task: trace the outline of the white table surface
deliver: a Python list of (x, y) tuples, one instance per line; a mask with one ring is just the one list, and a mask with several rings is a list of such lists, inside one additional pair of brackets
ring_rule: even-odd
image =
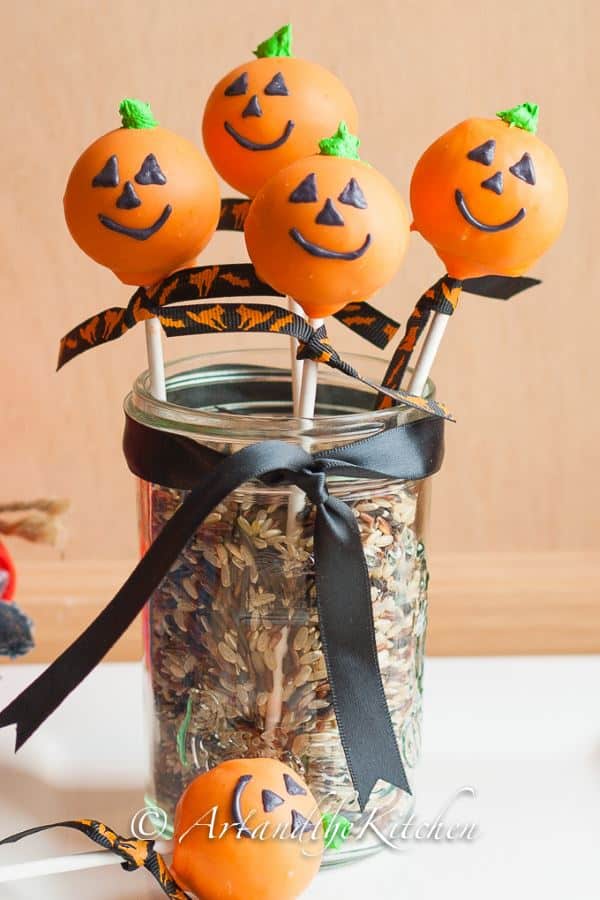
[[(370, 897), (385, 900), (431, 900), (435, 897), (465, 900), (571, 900), (596, 900), (600, 895), (600, 656), (484, 659), (429, 659), (426, 670), (424, 752), (416, 780), (417, 822), (431, 822), (461, 788), (471, 787), (477, 796), (462, 795), (445, 818), (446, 823), (476, 823), (480, 834), (472, 842), (403, 841), (400, 851), (387, 851), (362, 861), (321, 873), (305, 895), (306, 900)], [(0, 731), (0, 835), (70, 817), (95, 817), (126, 833), (133, 813), (141, 806), (146, 769), (140, 667), (133, 664), (108, 664), (100, 666), (15, 757), (13, 728)], [(163, 895), (147, 872), (125, 873), (118, 867), (0, 885), (1, 900), (159, 900)], [(0, 864), (94, 848), (84, 837), (58, 830), (0, 850)], [(0, 709), (39, 672), (39, 666), (0, 667)]]

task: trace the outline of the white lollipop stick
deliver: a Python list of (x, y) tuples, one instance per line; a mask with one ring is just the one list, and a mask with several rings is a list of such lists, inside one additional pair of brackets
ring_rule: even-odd
[[(298, 417), (306, 419), (312, 419), (314, 414), (318, 377), (318, 365), (316, 361), (308, 359), (304, 361), (298, 411)], [(296, 520), (304, 504), (304, 493), (297, 489), (291, 492), (288, 508), (287, 533), (288, 537), (292, 535), (296, 525)], [(323, 319), (309, 319), (309, 324), (315, 330), (323, 325)], [(307, 441), (303, 441), (305, 450)]]
[[(299, 417), (310, 419), (314, 418), (318, 376), (318, 364), (315, 360), (306, 359), (304, 363), (299, 408)], [(309, 319), (309, 323), (315, 331), (323, 325), (324, 319)]]
[[(271, 732), (281, 720), (283, 696), (283, 661), (288, 648), (289, 626), (283, 628), (278, 645), (274, 648), (275, 668), (272, 675), (273, 679), (273, 688), (268, 697), (265, 718), (265, 732)], [(308, 359), (304, 361), (297, 415), (301, 418), (312, 419), (314, 415), (318, 378), (318, 362)], [(286, 532), (288, 539), (292, 539), (297, 527), (297, 517), (303, 508), (305, 501), (304, 493), (299, 488), (293, 488), (290, 493)], [(309, 323), (314, 330), (318, 329), (323, 323), (323, 319), (309, 319)], [(308, 441), (303, 439), (302, 443), (306, 450)], [(290, 300), (290, 309), (294, 301)]]
[(164, 402), (167, 399), (165, 378), (163, 348), (162, 341), (162, 330), (159, 318), (153, 317), (145, 321), (145, 333), (148, 364), (150, 373), (150, 391), (153, 397)]
[[(292, 380), (293, 413), (296, 418), (299, 414), (299, 407), (303, 368), (304, 361), (297, 359), (298, 342), (294, 337), (290, 337), (290, 364)], [(304, 318), (303, 308), (290, 297), (288, 300), (288, 308), (290, 312), (295, 314)]]
[[(0, 866), (0, 884), (21, 880), (43, 877), (54, 874), (59, 874), (119, 864), (123, 864), (123, 858), (108, 849), (48, 858), (3, 866)], [(160, 855), (167, 855), (173, 851), (173, 842), (156, 842), (154, 848)]]
[(408, 392), (417, 396), (422, 396), (424, 389), (449, 321), (450, 315), (435, 312), (432, 321), (422, 346), (418, 360), (408, 387)]

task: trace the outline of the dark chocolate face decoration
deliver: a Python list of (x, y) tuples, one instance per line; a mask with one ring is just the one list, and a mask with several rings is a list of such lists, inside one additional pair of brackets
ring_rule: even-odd
[(266, 789), (262, 791), (262, 802), (264, 811), (268, 813), (271, 812), (285, 802), (283, 798), (271, 790)]
[[(526, 210), (523, 206), (510, 218), (499, 224), (489, 224), (482, 221), (475, 216), (469, 208), (463, 193), (460, 189), (455, 189), (455, 203), (460, 213), (467, 222), (478, 230), (489, 233), (501, 232), (513, 227), (520, 223), (526, 215)], [(529, 153), (524, 153), (520, 160), (508, 168), (511, 174), (530, 185), (535, 185), (535, 172), (532, 159)], [(494, 160), (496, 148), (496, 140), (490, 139), (472, 150), (467, 154), (467, 158), (472, 161), (489, 167)], [(498, 196), (502, 195), (504, 188), (504, 179), (502, 171), (497, 171), (495, 174), (481, 182), (481, 188), (494, 192)]]
[(468, 207), (464, 197), (461, 191), (458, 188), (455, 192), (455, 200), (458, 210), (466, 221), (471, 225), (481, 231), (490, 233), (501, 232), (517, 225), (526, 216), (526, 210), (522, 207), (514, 216), (500, 224), (488, 224), (481, 221), (474, 216)]
[[(98, 219), (103, 226), (112, 231), (139, 241), (144, 241), (150, 238), (163, 227), (173, 211), (173, 207), (167, 203), (158, 217), (151, 225), (141, 228), (130, 227), (102, 213), (98, 213)], [(140, 185), (155, 185), (162, 186), (167, 184), (167, 179), (161, 168), (155, 155), (149, 153), (143, 161), (139, 170), (134, 177), (135, 182)], [(107, 161), (103, 168), (92, 180), (92, 187), (99, 188), (114, 188), (120, 185), (118, 158), (114, 154)], [(127, 180), (115, 202), (117, 208), (123, 210), (132, 210), (141, 206), (142, 202), (131, 181)]]
[(278, 72), (273, 77), (269, 83), (265, 88), (264, 93), (269, 96), (288, 96), (289, 92), (282, 73)]
[(481, 182), (481, 187), (492, 191), (498, 195), (501, 195), (503, 191), (503, 176), (501, 172), (496, 172), (493, 176)]
[[(228, 134), (243, 148), (252, 151), (266, 151), (276, 149), (284, 144), (289, 138), (295, 126), (293, 120), (288, 120), (281, 135), (271, 142), (259, 142), (240, 133), (229, 120), (225, 120), (224, 127)], [(282, 73), (278, 72), (270, 80), (263, 89), (264, 96), (285, 97), (290, 96)], [(229, 97), (246, 96), (249, 88), (248, 73), (244, 72), (235, 79), (224, 91), (224, 96)], [(263, 115), (263, 111), (256, 93), (250, 97), (241, 114), (242, 118), (256, 117), (260, 119)]]
[(144, 160), (139, 171), (134, 177), (136, 182), (141, 185), (148, 185), (150, 184), (163, 185), (167, 183), (167, 179), (162, 171), (158, 162), (154, 154), (149, 154)]
[(327, 198), (325, 203), (315, 220), (316, 224), (339, 226), (344, 226), (344, 220), (338, 212), (333, 204), (331, 198)]
[(369, 208), (361, 188), (355, 178), (352, 178), (345, 187), (338, 197), (340, 202), (361, 209)]
[(259, 103), (256, 95), (253, 95), (244, 109), (242, 113), (242, 117), (245, 118), (253, 116), (256, 117), (262, 117), (262, 110)]
[(533, 161), (530, 155), (526, 151), (519, 161), (509, 168), (509, 171), (516, 177), (530, 185), (535, 185), (536, 181), (535, 170), (533, 165)]
[[(321, 258), (350, 261), (360, 258), (366, 251), (371, 243), (371, 235), (367, 234), (360, 247), (349, 251), (338, 251), (330, 250), (318, 244), (307, 239), (297, 228), (293, 227), (289, 231), (290, 236), (305, 251), (310, 254)], [(303, 179), (289, 196), (289, 203), (318, 203), (318, 193), (315, 173), (311, 173)], [(353, 206), (358, 209), (367, 209), (367, 203), (363, 193), (356, 179), (352, 177), (338, 196), (339, 202)], [(336, 207), (331, 197), (327, 197), (322, 207), (315, 218), (315, 223), (319, 225), (344, 227), (344, 219)]]
[(290, 776), (285, 773), (283, 777), (287, 793), (292, 796), (306, 796), (306, 790), (300, 785)]
[[(253, 775), (242, 775), (237, 781), (234, 790), (232, 801), (232, 808), (233, 824), (238, 827), (238, 832), (241, 837), (252, 838), (252, 834), (243, 824), (245, 818), (241, 808), (241, 802), (246, 787), (252, 779)], [(314, 824), (297, 810), (292, 807), (291, 812), (291, 836), (300, 837), (306, 834), (310, 834), (315, 828)], [(263, 789), (261, 793), (262, 808), (265, 813), (270, 813), (283, 805), (287, 801), (281, 795), (270, 789)], [(283, 786), (288, 797), (301, 796), (307, 796), (307, 791), (288, 774), (283, 774)]]
[(482, 164), (487, 166), (491, 165), (494, 159), (496, 144), (495, 140), (488, 140), (472, 150), (467, 155), (468, 159)]
[(289, 201), (293, 203), (308, 203), (317, 202), (317, 198), (316, 177), (314, 173), (310, 173), (300, 183), (290, 196)]
[(93, 177), (92, 184), (93, 187), (116, 187), (119, 183), (119, 174), (117, 157), (113, 154), (107, 161), (100, 172)]
[(225, 96), (238, 96), (245, 95), (248, 90), (248, 73), (243, 71), (224, 91)]

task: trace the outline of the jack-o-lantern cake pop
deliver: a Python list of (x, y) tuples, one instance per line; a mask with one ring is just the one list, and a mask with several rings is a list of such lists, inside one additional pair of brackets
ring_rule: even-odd
[(99, 138), (84, 151), (71, 171), (64, 198), (64, 211), (69, 231), (80, 248), (97, 262), (109, 268), (127, 285), (152, 285), (177, 269), (191, 263), (212, 237), (219, 218), (220, 198), (217, 178), (209, 162), (193, 144), (184, 138), (158, 125), (148, 105), (137, 100), (125, 99), (120, 106), (122, 126)]
[[(300, 896), (318, 873), (325, 846), (337, 850), (349, 835), (351, 824), (342, 817), (329, 814), (322, 817), (315, 799), (300, 776), (275, 758), (231, 759), (196, 777), (180, 797), (175, 816), (173, 842), (168, 842), (121, 836), (103, 822), (91, 819), (76, 819), (52, 825), (44, 825), (1, 839), (0, 845), (12, 844), (32, 835), (58, 827), (67, 827), (81, 832), (115, 856), (105, 855), (102, 864), (119, 863), (128, 871), (147, 868), (170, 900), (191, 900), (188, 890), (201, 900), (293, 900)], [(97, 854), (80, 853), (65, 859), (64, 872), (98, 866)], [(36, 862), (36, 875), (58, 872), (55, 859)], [(20, 878), (30, 877), (25, 863), (21, 868)], [(162, 855), (171, 853), (174, 859), (169, 867)]]
[(277, 759), (260, 758), (231, 760), (196, 778), (184, 792), (179, 801), (175, 817), (175, 838), (171, 871), (178, 884), (205, 900), (293, 900), (302, 893), (318, 872), (324, 849), (323, 829), (317, 803), (306, 785), (298, 775)]
[(212, 91), (205, 108), (202, 129), (206, 151), (219, 174), (235, 189), (250, 197), (276, 172), (293, 162), (317, 152), (319, 139), (334, 130), (341, 119), (345, 120), (353, 131), (357, 129), (358, 117), (353, 99), (339, 79), (321, 65), (291, 56), (291, 26), (286, 25), (254, 50), (257, 59), (243, 63), (223, 77)]
[[(421, 297), (407, 322), (405, 333), (390, 363), (383, 382), (387, 388), (399, 388), (417, 342), (433, 311), (434, 317), (409, 386), (410, 393), (421, 394), (450, 316), (456, 308), (466, 279), (477, 279), (483, 276), (502, 276), (505, 282), (523, 274), (546, 252), (559, 236), (566, 218), (568, 197), (566, 177), (554, 153), (536, 134), (539, 112), (537, 104), (525, 103), (499, 113), (496, 119), (472, 118), (460, 123), (436, 140), (423, 154), (416, 165), (411, 182), (410, 197), (414, 219), (411, 229), (420, 233), (433, 247), (446, 266), (446, 274)], [(521, 288), (517, 283), (514, 290), (508, 284), (500, 295), (506, 299)], [(378, 407), (389, 406), (390, 399), (380, 395)], [(487, 293), (479, 286), (474, 293)]]
[(523, 274), (553, 244), (563, 227), (567, 209), (567, 185), (564, 173), (554, 153), (537, 135), (538, 107), (532, 103), (498, 113), (497, 119), (473, 118), (458, 124), (435, 141), (423, 154), (417, 163), (411, 180), (410, 197), (414, 219), (412, 228), (430, 242), (444, 263), (450, 276), (459, 279), (491, 274), (513, 276)]
[(333, 314), (350, 302), (367, 299), (392, 278), (400, 265), (407, 246), (409, 232), (407, 211), (397, 191), (383, 175), (358, 157), (359, 142), (342, 121), (334, 137), (320, 141), (320, 153), (295, 162), (281, 170), (264, 185), (252, 201), (245, 225), (245, 235), (248, 251), (258, 276), (277, 290), (294, 298), (311, 319), (320, 319)]

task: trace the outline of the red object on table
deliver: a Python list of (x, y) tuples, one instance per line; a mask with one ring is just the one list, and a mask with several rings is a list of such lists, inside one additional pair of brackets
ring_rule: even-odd
[(10, 555), (4, 544), (0, 541), (0, 601), (10, 601), (13, 597), (15, 589), (16, 579), (16, 574), (14, 564)]

